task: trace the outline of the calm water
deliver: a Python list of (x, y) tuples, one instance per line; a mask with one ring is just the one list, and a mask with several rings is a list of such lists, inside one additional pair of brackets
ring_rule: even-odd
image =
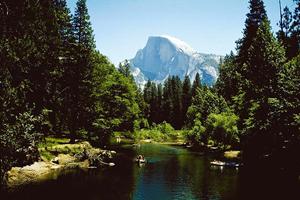
[[(9, 194), (0, 194), (0, 200), (11, 199), (50, 200), (111, 200), (125, 199), (142, 200), (188, 200), (199, 199), (208, 200), (265, 199), (300, 199), (300, 193), (299, 180), (289, 180), (283, 175), (275, 174), (244, 169), (223, 169), (216, 167), (211, 167), (209, 163), (210, 159), (182, 148), (152, 144), (146, 144), (139, 147), (125, 146), (121, 149), (118, 149), (119, 154), (115, 161), (117, 166), (99, 170), (100, 169), (85, 171), (67, 172), (56, 180), (37, 185), (28, 186)], [(139, 166), (131, 160), (138, 154), (143, 154), (149, 162), (144, 165)]]

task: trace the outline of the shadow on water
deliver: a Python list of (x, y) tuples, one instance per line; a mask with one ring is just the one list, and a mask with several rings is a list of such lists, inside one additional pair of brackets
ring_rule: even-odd
[[(283, 174), (275, 173), (267, 173), (256, 170), (243, 168), (238, 170), (225, 168), (213, 167), (210, 166), (210, 158), (186, 150), (181, 148), (154, 144), (146, 144), (139, 146), (126, 145), (121, 148), (116, 149), (119, 153), (115, 160), (116, 166), (108, 168), (85, 171), (69, 171), (62, 175), (56, 180), (41, 184), (28, 186), (24, 187), (18, 191), (12, 192), (8, 194), (0, 193), (0, 199), (24, 200), (26, 199), (35, 200), (39, 199), (52, 200), (64, 200), (68, 199), (77, 200), (104, 200), (117, 199), (124, 200), (128, 199), (141, 200), (164, 200), (173, 199), (178, 200), (201, 199), (205, 200), (266, 199), (300, 199), (300, 194), (299, 180), (290, 180)], [(139, 165), (133, 162), (134, 157), (140, 154), (144, 155), (147, 160), (146, 165)]]

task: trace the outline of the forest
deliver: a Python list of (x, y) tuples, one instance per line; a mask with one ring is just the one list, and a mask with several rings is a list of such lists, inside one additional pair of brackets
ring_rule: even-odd
[(183, 81), (177, 76), (170, 77), (162, 84), (157, 84), (149, 80), (143, 89), (137, 86), (131, 73), (129, 63), (125, 61), (116, 67), (96, 49), (95, 41), (88, 11), (86, 0), (78, 0), (74, 15), (70, 11), (65, 0), (0, 0), (0, 7), (0, 64), (0, 179), (4, 181), (6, 172), (14, 166), (22, 166), (30, 164), (39, 159), (38, 144), (48, 136), (69, 138), (71, 144), (83, 139), (95, 145), (105, 146), (114, 132), (124, 133), (124, 137), (142, 130), (160, 129), (163, 135), (165, 128), (169, 131), (182, 130), (187, 142), (201, 149), (211, 144), (224, 149), (230, 148), (242, 151), (243, 162), (247, 165), (254, 166), (258, 163), (267, 163), (271, 166), (277, 166), (299, 175), (300, 165), (299, 154), (300, 148), (300, 1), (296, 0), (296, 8), (292, 11), (285, 7), (278, 22), (279, 30), (274, 35), (262, 0), (249, 0), (249, 11), (246, 18), (242, 38), (236, 41), (236, 53), (231, 52), (221, 60), (219, 78), (213, 87), (202, 85), (199, 73), (192, 82), (187, 75)]

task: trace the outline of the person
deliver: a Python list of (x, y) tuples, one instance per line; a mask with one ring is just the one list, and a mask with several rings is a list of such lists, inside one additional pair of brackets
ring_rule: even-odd
[(144, 159), (143, 155), (138, 155), (137, 160), (139, 161), (144, 160)]

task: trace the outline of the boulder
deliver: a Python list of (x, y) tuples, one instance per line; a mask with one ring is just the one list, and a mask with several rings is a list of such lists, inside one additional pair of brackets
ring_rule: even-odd
[(46, 162), (36, 162), (33, 164), (28, 166), (22, 167), (13, 167), (7, 174), (7, 186), (10, 187), (15, 187), (20, 185), (24, 185), (36, 182), (40, 182), (46, 180), (56, 179), (58, 174), (57, 173), (61, 168), (61, 166)]

